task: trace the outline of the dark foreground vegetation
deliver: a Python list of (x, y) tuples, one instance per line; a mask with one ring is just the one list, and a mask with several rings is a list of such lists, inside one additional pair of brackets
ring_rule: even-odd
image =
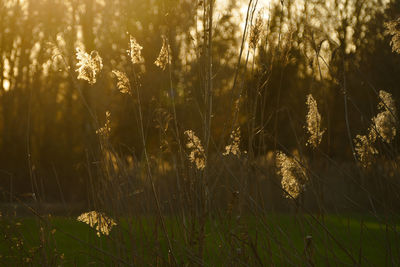
[[(261, 219), (250, 216), (240, 220), (223, 218), (206, 220), (206, 230), (204, 260), (203, 264), (207, 266), (301, 266), (307, 265), (316, 266), (328, 266), (332, 265), (345, 266), (380, 266), (397, 265), (399, 256), (398, 244), (399, 238), (394, 229), (399, 226), (398, 221), (386, 225), (371, 216), (353, 214), (327, 215), (320, 221), (344, 247), (342, 248), (329, 237), (320, 224), (315, 222), (310, 216), (297, 214), (290, 215), (270, 214)], [(4, 266), (40, 265), (59, 266), (114, 265), (159, 266), (172, 265), (172, 260), (168, 255), (168, 247), (163, 236), (157, 230), (158, 226), (153, 216), (129, 218), (119, 218), (120, 224), (109, 236), (99, 238), (94, 230), (88, 230), (87, 226), (73, 218), (58, 217), (46, 218), (46, 224), (33, 218), (17, 218), (1, 222), (1, 229), (7, 229), (5, 240), (0, 246), (2, 252), (1, 261)], [(166, 225), (175, 249), (175, 255), (181, 264), (185, 262), (200, 263), (187, 247), (183, 245), (186, 237), (179, 220), (166, 216)], [(348, 252), (356, 261), (349, 260)]]

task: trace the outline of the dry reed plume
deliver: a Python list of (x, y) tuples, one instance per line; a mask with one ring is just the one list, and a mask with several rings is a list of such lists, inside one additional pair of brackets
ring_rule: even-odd
[(113, 70), (112, 72), (117, 78), (117, 87), (121, 93), (130, 95), (132, 94), (130, 88), (130, 82), (126, 74), (123, 72), (117, 70)]
[(240, 145), (240, 137), (241, 139), (240, 126), (232, 131), (230, 135), (231, 143), (225, 147), (225, 153), (224, 151), (223, 155), (229, 155), (230, 153), (239, 157), (241, 152), (239, 147)]
[(378, 93), (381, 101), (378, 105), (378, 108), (381, 112), (377, 116), (372, 119), (373, 125), (375, 126), (376, 130), (381, 138), (384, 142), (389, 143), (393, 140), (396, 135), (396, 109), (394, 100), (391, 94), (382, 90)]
[(97, 130), (96, 129), (96, 134), (103, 137), (108, 137), (110, 135), (111, 129), (111, 113), (108, 111), (106, 111), (106, 120), (105, 125)]
[(306, 103), (308, 107), (308, 112), (306, 116), (306, 128), (310, 136), (307, 142), (307, 145), (311, 145), (313, 149), (317, 148), (320, 143), (321, 143), (322, 137), (325, 131), (325, 129), (321, 129), (321, 116), (318, 110), (317, 102), (316, 101), (310, 93), (307, 97)]
[(128, 53), (131, 58), (131, 60), (132, 64), (136, 64), (143, 63), (144, 61), (143, 57), (141, 55), (141, 51), (143, 48), (142, 46), (137, 43), (136, 39), (132, 36), (130, 36), (130, 48), (128, 51)]
[(194, 131), (190, 130), (188, 130), (184, 132), (188, 139), (186, 146), (190, 151), (189, 157), (189, 161), (195, 164), (197, 169), (202, 170), (205, 168), (206, 164), (206, 159), (204, 149), (199, 138), (195, 135)]
[(386, 30), (386, 34), (388, 34), (392, 36), (390, 43), (392, 47), (392, 51), (400, 54), (400, 17), (396, 19), (389, 22), (385, 23)]
[(287, 198), (292, 198), (290, 197), (297, 198), (301, 194), (308, 179), (304, 170), (304, 169), (297, 160), (288, 156), (284, 152), (278, 151), (276, 155), (277, 164), (278, 170), (278, 174), (282, 177), (281, 184), (286, 193), (285, 196)]
[(159, 67), (163, 70), (165, 70), (166, 66), (169, 64), (171, 64), (171, 55), (170, 57), (171, 52), (170, 45), (169, 46), (167, 39), (163, 35), (162, 40), (163, 38), (163, 44), (159, 54), (154, 64)]
[(251, 26), (249, 38), (249, 45), (251, 49), (255, 49), (256, 48), (261, 36), (263, 25), (262, 12), (261, 9), (258, 13), (257, 17), (253, 25)]
[(396, 110), (395, 103), (391, 94), (385, 91), (381, 90), (379, 93), (380, 101), (378, 105), (378, 109), (382, 111), (372, 118), (371, 126), (368, 129), (367, 135), (357, 135), (354, 140), (355, 144), (355, 150), (359, 160), (364, 167), (370, 167), (374, 159), (374, 155), (378, 154), (378, 150), (376, 149), (374, 145), (378, 137), (384, 142), (389, 143), (393, 140), (396, 135)]
[(100, 236), (100, 234), (107, 235), (109, 235), (110, 231), (111, 231), (113, 226), (117, 225), (115, 221), (111, 218), (102, 213), (95, 211), (89, 211), (91, 212), (84, 213), (80, 215), (77, 219), (79, 221), (83, 222), (87, 224), (92, 228), (94, 228), (97, 232), (97, 236), (101, 237)]
[(355, 139), (354, 138), (355, 146), (355, 150), (359, 160), (364, 168), (370, 167), (372, 163), (376, 154), (378, 154), (378, 150), (375, 148), (374, 144), (376, 140), (376, 135), (374, 131), (370, 129), (368, 131), (368, 135), (357, 135)]
[(96, 83), (96, 75), (102, 70), (103, 66), (102, 59), (98, 53), (97, 51), (92, 51), (89, 56), (89, 54), (77, 47), (76, 52), (76, 56), (78, 61), (77, 66), (76, 72), (78, 72), (78, 77), (76, 78), (88, 81), (88, 83), (92, 85)]

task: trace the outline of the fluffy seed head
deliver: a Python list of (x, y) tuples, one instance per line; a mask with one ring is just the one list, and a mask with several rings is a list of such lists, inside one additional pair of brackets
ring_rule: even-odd
[(190, 130), (188, 130), (184, 132), (188, 139), (186, 146), (190, 151), (189, 157), (189, 161), (195, 164), (197, 169), (202, 170), (205, 168), (206, 164), (206, 159), (204, 149), (202, 146), (200, 139), (195, 135), (194, 131)]
[(385, 23), (386, 30), (385, 33), (390, 35), (393, 37), (392, 38), (390, 43), (392, 47), (392, 51), (400, 54), (400, 17), (392, 21)]
[(377, 108), (381, 111), (376, 116), (372, 118), (371, 124), (368, 130), (368, 135), (357, 135), (354, 140), (355, 144), (355, 149), (356, 155), (365, 169), (371, 166), (374, 160), (374, 156), (379, 153), (375, 147), (375, 143), (378, 138), (387, 143), (389, 143), (393, 140), (397, 133), (396, 126), (397, 122), (396, 117), (397, 110), (396, 109), (395, 102), (391, 94), (383, 90), (379, 91), (380, 101)]
[(303, 190), (304, 186), (308, 179), (304, 170), (304, 168), (300, 165), (298, 161), (288, 156), (284, 152), (278, 151), (276, 155), (277, 165), (278, 169), (278, 173), (282, 178), (281, 182), (282, 188), (289, 194), (285, 194), (285, 197), (290, 198), (290, 197), (297, 198)]
[(141, 51), (143, 48), (143, 47), (139, 45), (134, 37), (130, 35), (130, 48), (128, 51), (129, 56), (130, 54), (132, 64), (138, 64), (144, 62), (144, 60), (142, 56), (141, 55)]
[(375, 117), (372, 120), (376, 130), (379, 134), (379, 135), (384, 142), (389, 143), (393, 140), (396, 135), (395, 120), (393, 116), (390, 112), (385, 111), (380, 113)]
[(258, 13), (257, 17), (253, 25), (251, 26), (249, 40), (249, 45), (252, 49), (256, 48), (262, 32), (263, 22), (261, 11), (261, 9)]
[(225, 151), (223, 154), (223, 155), (227, 155), (231, 153), (234, 155), (239, 156), (240, 156), (240, 152), (241, 152), (239, 148), (240, 144), (240, 140), (241, 136), (240, 131), (240, 127), (239, 127), (235, 129), (234, 129), (230, 135), (231, 143), (225, 147)]
[(98, 72), (100, 72), (103, 67), (102, 60), (97, 51), (92, 51), (89, 56), (89, 54), (83, 51), (78, 47), (76, 50), (76, 56), (78, 61), (77, 66), (76, 72), (78, 72), (78, 79), (86, 80), (91, 85), (96, 83), (96, 76)]
[(322, 137), (325, 131), (325, 129), (321, 129), (321, 116), (318, 110), (317, 103), (316, 101), (310, 93), (307, 97), (306, 103), (308, 107), (308, 112), (306, 116), (306, 128), (310, 136), (307, 142), (307, 145), (311, 145), (313, 148), (317, 148), (320, 143), (322, 139)]
[(111, 113), (108, 111), (106, 111), (106, 120), (105, 125), (97, 130), (96, 129), (96, 134), (105, 138), (109, 137), (109, 136), (111, 132)]
[(87, 224), (91, 227), (96, 229), (98, 237), (99, 236), (100, 238), (100, 234), (107, 235), (109, 235), (110, 231), (111, 231), (113, 226), (117, 225), (115, 221), (111, 218), (102, 213), (95, 211), (89, 211), (91, 212), (84, 213), (80, 215), (77, 219), (78, 221), (83, 222)]
[(381, 100), (377, 107), (382, 111), (376, 116), (372, 120), (372, 122), (374, 127), (378, 133), (380, 138), (385, 142), (389, 143), (393, 140), (396, 135), (396, 108), (394, 100), (391, 94), (382, 90), (378, 93)]
[(113, 70), (112, 72), (117, 78), (117, 87), (121, 93), (131, 95), (130, 84), (129, 80), (126, 74), (123, 72), (117, 70)]
[(171, 50), (167, 40), (163, 35), (163, 44), (159, 54), (158, 57), (154, 63), (155, 65), (159, 67), (163, 70), (165, 70), (166, 66), (169, 64), (171, 64)]
[(357, 135), (355, 139), (354, 138), (356, 155), (364, 168), (367, 168), (372, 165), (373, 160), (374, 162), (374, 156), (379, 153), (378, 152), (374, 145), (374, 144), (376, 140), (376, 135), (374, 130), (370, 129), (368, 135)]

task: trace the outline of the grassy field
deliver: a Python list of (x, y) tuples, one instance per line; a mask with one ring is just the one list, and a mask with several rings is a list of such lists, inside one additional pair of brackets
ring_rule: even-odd
[[(239, 219), (210, 219), (206, 225), (206, 236), (204, 258), (205, 266), (254, 266), (258, 265), (271, 266), (306, 265), (307, 261), (311, 265), (324, 266), (328, 265), (349, 266), (355, 265), (348, 254), (349, 252), (357, 264), (364, 266), (383, 266), (400, 264), (397, 262), (387, 262), (388, 258), (399, 258), (399, 238), (396, 228), (399, 224), (384, 225), (371, 216), (361, 215), (329, 215), (319, 219), (323, 226), (309, 216), (300, 216), (284, 214), (268, 214), (262, 219), (250, 217)], [(138, 266), (149, 265), (169, 265), (162, 259), (167, 259), (167, 245), (162, 233), (158, 233), (154, 218), (144, 217), (131, 219), (121, 218), (117, 226), (113, 228), (109, 236), (98, 237), (95, 230), (73, 218), (59, 217), (46, 218), (47, 223), (33, 218), (2, 219), (1, 225), (4, 239), (0, 244), (1, 256), (0, 262), (4, 266), (37, 265), (46, 261), (50, 265), (81, 266), (105, 264), (112, 265), (131, 263)], [(167, 221), (167, 225), (179, 265), (189, 262), (193, 263), (196, 258), (195, 254), (185, 242), (185, 237), (181, 235), (181, 226), (177, 224), (175, 219), (170, 217)], [(157, 254), (164, 252), (164, 256)], [(326, 227), (329, 233), (322, 228)]]

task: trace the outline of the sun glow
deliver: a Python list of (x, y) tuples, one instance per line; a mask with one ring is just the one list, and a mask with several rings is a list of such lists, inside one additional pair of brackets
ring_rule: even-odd
[(10, 88), (10, 84), (9, 80), (5, 79), (3, 81), (3, 86), (2, 84), (4, 91), (8, 91)]
[[(245, 25), (247, 13), (249, 8), (249, 1), (241, 0), (238, 1), (238, 8), (233, 10), (229, 10), (229, 0), (225, 0), (218, 3), (216, 9), (217, 16), (222, 14), (226, 12), (232, 12), (232, 15), (237, 18), (236, 19), (239, 23), (240, 28), (243, 29)], [(268, 0), (266, 1), (262, 1), (262, 3), (257, 3), (257, 5), (255, 5), (255, 8), (254, 16), (256, 16), (259, 11), (261, 11), (262, 18), (266, 21), (268, 20), (269, 16), (269, 10), (273, 0)], [(250, 5), (250, 10), (251, 12), (254, 6), (253, 4), (251, 7)], [(252, 15), (251, 14), (249, 11), (249, 15)]]

